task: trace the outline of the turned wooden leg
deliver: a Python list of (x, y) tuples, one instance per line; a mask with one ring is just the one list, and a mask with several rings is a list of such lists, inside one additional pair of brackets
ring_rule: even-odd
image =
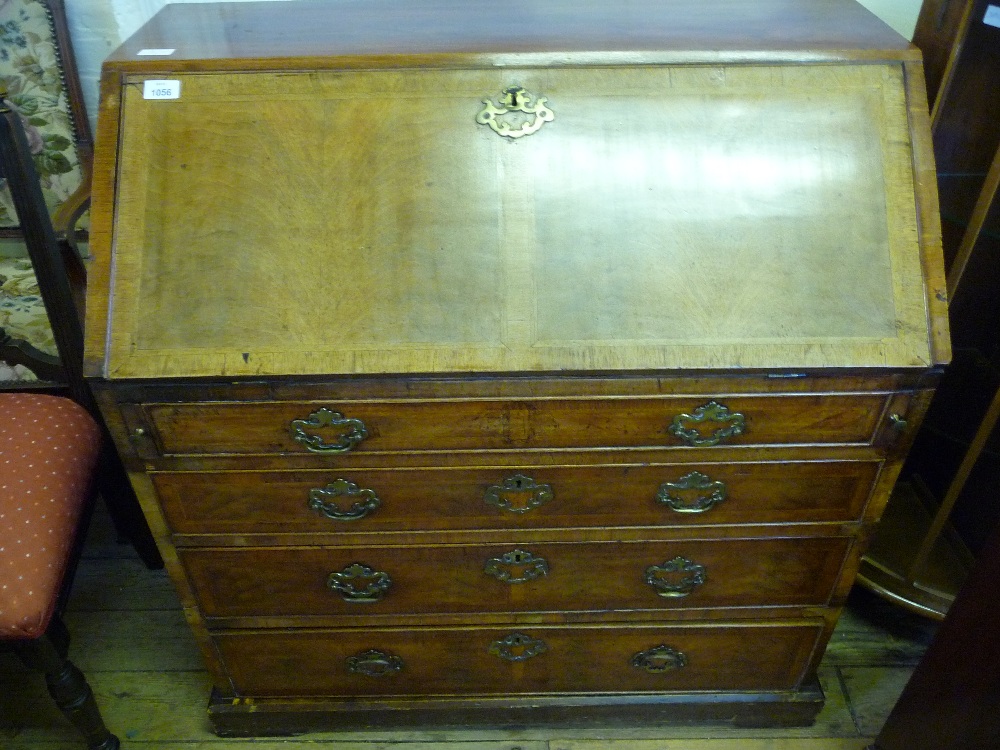
[(15, 648), (27, 666), (44, 672), (49, 692), (58, 707), (84, 736), (91, 750), (119, 750), (119, 739), (107, 729), (95, 701), (93, 693), (83, 674), (67, 657), (68, 633), (60, 618), (54, 616), (46, 633), (39, 638), (29, 641), (15, 642)]

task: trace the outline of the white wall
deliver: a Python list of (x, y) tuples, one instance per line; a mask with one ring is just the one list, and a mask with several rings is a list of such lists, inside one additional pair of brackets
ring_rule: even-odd
[[(101, 61), (114, 49), (168, 2), (168, 0), (66, 0), (67, 13), (88, 109), (93, 123), (97, 111), (98, 81)], [(922, 0), (858, 0), (906, 38), (911, 38)], [(199, 0), (172, 0), (176, 2), (196, 2)], [(472, 2), (485, 2), (494, 0), (468, 0)], [(237, 0), (214, 0), (224, 2)]]
[[(93, 126), (96, 120), (100, 66), (104, 59), (168, 2), (196, 2), (200, 0), (65, 0), (67, 16), (88, 112)], [(211, 0), (215, 2), (235, 2), (241, 0)]]
[(863, 5), (897, 31), (908, 39), (912, 38), (917, 18), (922, 4), (921, 0), (857, 0)]

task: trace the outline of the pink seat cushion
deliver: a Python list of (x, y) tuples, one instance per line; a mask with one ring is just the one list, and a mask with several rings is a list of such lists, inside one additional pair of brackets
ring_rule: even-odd
[(55, 396), (20, 393), (0, 393), (0, 639), (35, 638), (44, 632), (54, 611), (80, 514), (100, 448), (100, 429), (88, 412), (71, 400)]

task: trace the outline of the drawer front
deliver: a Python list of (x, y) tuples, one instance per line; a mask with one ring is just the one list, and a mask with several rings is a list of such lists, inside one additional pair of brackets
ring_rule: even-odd
[(158, 450), (166, 455), (189, 454), (318, 453), (335, 456), (353, 451), (375, 452), (614, 447), (672, 447), (725, 445), (822, 444), (871, 444), (889, 398), (886, 394), (813, 395), (585, 399), (353, 402), (262, 402), (254, 403), (148, 404), (140, 420), (153, 429)]
[(342, 532), (619, 526), (850, 521), (860, 517), (881, 464), (877, 462), (819, 461), (705, 465), (699, 464), (451, 469), (331, 470), (260, 472), (157, 473), (152, 475), (170, 525), (176, 533), (333, 533)]
[(540, 693), (658, 692), (716, 690), (790, 690), (799, 684), (822, 629), (817, 623), (804, 625), (571, 627), (453, 628), (426, 630), (386, 629), (232, 633), (219, 634), (213, 638), (238, 693), (260, 696), (332, 695), (336, 696), (475, 695), (507, 696)]
[(423, 547), (305, 548), (195, 548), (178, 550), (206, 617), (322, 616), (355, 618), (371, 615), (446, 614), (677, 609), (737, 606), (794, 606), (827, 604), (851, 539), (817, 538), (656, 542), (535, 543), (520, 545), (428, 545)]

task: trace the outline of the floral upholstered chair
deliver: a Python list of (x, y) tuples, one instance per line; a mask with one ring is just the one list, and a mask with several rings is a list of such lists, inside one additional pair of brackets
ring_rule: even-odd
[(0, 479), (0, 648), (15, 652), (28, 667), (43, 673), (51, 698), (74, 725), (90, 750), (118, 750), (120, 743), (105, 724), (93, 692), (82, 672), (68, 659), (69, 634), (62, 617), (86, 525), (94, 504), (95, 475), (101, 454), (101, 428), (82, 406), (67, 398), (45, 394), (0, 392), (0, 461), (9, 473)]
[[(63, 7), (62, 0), (0, 0), (0, 77), (6, 85), (9, 100), (20, 113), (47, 204), (58, 228), (62, 219), (64, 225), (89, 195), (89, 173), (92, 154), (88, 124), (84, 110)], [(16, 230), (18, 223), (8, 191), (4, 188), (0, 193), (0, 228)]]
[[(7, 100), (18, 113), (26, 135), (45, 201), (58, 236), (66, 239), (75, 250), (78, 235), (85, 232), (92, 150), (89, 125), (84, 108), (62, 0), (0, 0), (0, 83), (7, 89)], [(58, 369), (58, 357), (49, 320), (30, 260), (24, 254), (18, 241), (21, 232), (6, 181), (0, 182), (0, 382), (15, 380), (49, 379)]]

